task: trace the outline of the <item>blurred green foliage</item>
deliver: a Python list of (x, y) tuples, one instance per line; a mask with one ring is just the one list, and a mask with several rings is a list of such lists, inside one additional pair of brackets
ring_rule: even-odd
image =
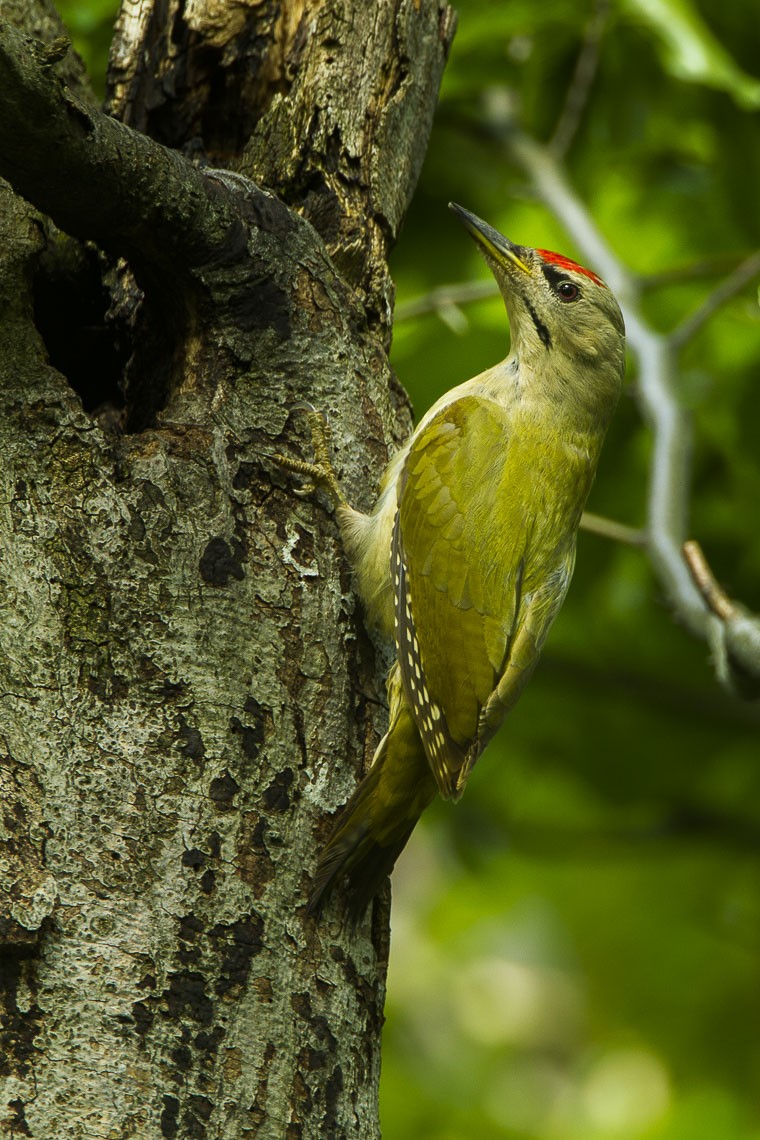
[[(575, 579), (535, 679), (477, 769), (458, 807), (438, 804), (424, 818), (396, 870), (382, 1093), (384, 1136), (394, 1140), (760, 1140), (760, 710), (718, 690), (705, 646), (678, 628), (643, 553), (582, 533)], [(697, 307), (741, 257), (760, 246), (760, 129), (760, 22), (754, 0), (616, 0), (608, 5), (558, 0), (458, 0), (459, 26), (424, 171), (393, 262), (400, 304), (439, 286), (488, 276), (472, 244), (445, 208), (453, 198), (523, 243), (577, 253), (572, 240), (539, 203), (483, 126), (483, 93), (494, 86), (511, 90), (526, 130), (547, 141), (559, 122), (590, 21), (606, 11), (596, 70), (567, 159), (569, 175), (608, 241), (633, 272), (649, 281), (644, 310), (655, 327), (666, 332)], [(681, 397), (693, 416), (695, 436), (691, 527), (729, 593), (760, 611), (760, 311), (756, 286), (749, 286), (718, 311), (682, 353)], [(434, 314), (398, 324), (392, 361), (420, 414), (439, 394), (504, 356), (509, 338), (501, 301), (469, 305), (447, 324)], [(650, 438), (636, 408), (634, 362), (629, 386), (611, 431), (589, 508), (637, 527), (643, 523)], [(113, 0), (59, 4), (101, 88)]]
[(74, 47), (86, 64), (95, 91), (101, 98), (104, 96), (108, 53), (112, 37), (115, 17), (119, 6), (117, 0), (55, 0), (55, 6), (63, 19), (70, 34)]

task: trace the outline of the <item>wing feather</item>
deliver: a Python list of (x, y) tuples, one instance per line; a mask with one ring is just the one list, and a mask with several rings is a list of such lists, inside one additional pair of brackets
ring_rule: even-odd
[[(562, 517), (562, 495), (540, 478), (542, 469), (553, 470), (544, 452), (551, 446), (533, 432), (515, 432), (507, 409), (482, 397), (468, 396), (447, 404), (423, 429), (410, 448), (400, 482), (392, 550), (397, 648), (402, 683), (442, 796), (458, 798), (477, 757), (519, 695), (535, 665), (549, 627), (563, 599), (572, 570), (579, 498), (577, 486), (569, 486), (567, 517)], [(547, 528), (535, 514), (546, 507), (547, 494), (559, 501), (559, 525)]]

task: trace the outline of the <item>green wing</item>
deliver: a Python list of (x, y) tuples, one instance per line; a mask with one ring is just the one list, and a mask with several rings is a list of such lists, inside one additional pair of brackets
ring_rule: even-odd
[(484, 398), (464, 397), (444, 407), (416, 439), (408, 455), (401, 484), (392, 550), (397, 647), (403, 685), (442, 796), (458, 797), (474, 762), (531, 675), (550, 625), (564, 597), (573, 567), (575, 531), (585, 495), (567, 494), (566, 470), (553, 471), (562, 492), (553, 496), (551, 473), (558, 454), (527, 429), (512, 433), (507, 410)]

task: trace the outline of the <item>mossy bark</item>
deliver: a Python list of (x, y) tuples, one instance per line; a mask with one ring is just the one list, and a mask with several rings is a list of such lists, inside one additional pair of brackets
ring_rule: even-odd
[[(266, 455), (308, 445), (290, 405), (305, 398), (329, 414), (339, 477), (357, 504), (367, 506), (390, 442), (408, 427), (408, 409), (386, 361), (391, 295), (386, 261), (420, 168), (453, 22), (443, 0), (390, 2), (130, 3), (120, 16), (112, 57), (109, 118), (100, 112), (72, 55), (62, 56), (53, 12), (41, 1), (1, 12), (0, 89), (0, 293), (0, 988), (2, 992), (0, 1133), (65, 1140), (82, 1137), (372, 1137), (378, 1135), (377, 1093), (388, 919), (385, 899), (354, 936), (342, 921), (339, 899), (318, 924), (303, 913), (310, 876), (332, 812), (347, 798), (383, 727), (382, 680), (355, 604), (334, 523), (322, 502), (298, 500)], [(200, 169), (207, 158), (218, 165), (238, 164), (246, 179)]]

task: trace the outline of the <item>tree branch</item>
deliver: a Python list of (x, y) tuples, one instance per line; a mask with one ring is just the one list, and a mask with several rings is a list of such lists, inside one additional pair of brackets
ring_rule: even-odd
[(716, 580), (700, 546), (696, 541), (690, 540), (683, 545), (683, 553), (695, 584), (704, 598), (710, 610), (723, 621), (735, 616), (735, 607)]
[(396, 324), (430, 313), (442, 314), (461, 305), (484, 299), (498, 294), (498, 287), (493, 279), (489, 279), (443, 286), (436, 288), (425, 294), (396, 306), (394, 314), (394, 323)]
[(642, 274), (638, 277), (639, 289), (645, 291), (692, 282), (703, 278), (719, 276), (724, 273), (733, 271), (740, 262), (744, 260), (744, 255), (730, 254), (718, 254), (712, 257), (706, 258), (683, 265), (678, 265), (652, 273)]
[(626, 525), (591, 512), (585, 511), (581, 519), (581, 528), (590, 533), (627, 545), (646, 548), (647, 543), (647, 536), (646, 531)]
[(760, 624), (757, 617), (729, 598), (716, 579), (699, 544), (694, 539), (683, 544), (684, 558), (695, 583), (712, 615), (710, 629), (716, 669), (719, 677), (728, 688), (749, 699), (756, 699), (760, 694), (756, 664), (760, 657)]
[(238, 213), (223, 190), (214, 186), (185, 159), (84, 103), (55, 73), (62, 45), (52, 50), (0, 20), (0, 172), (18, 192), (70, 234), (99, 243), (104, 249), (155, 269), (165, 266), (176, 282), (178, 273), (237, 252), (244, 244)]
[(610, 9), (609, 0), (597, 0), (594, 10), (588, 22), (572, 79), (567, 92), (563, 109), (549, 145), (550, 149), (557, 159), (563, 158), (569, 150), (580, 124), (598, 68), (601, 45)]
[(713, 315), (720, 307), (760, 274), (760, 251), (756, 251), (743, 260), (725, 280), (719, 284), (691, 316), (685, 319), (670, 335), (671, 346), (677, 350), (683, 347)]

